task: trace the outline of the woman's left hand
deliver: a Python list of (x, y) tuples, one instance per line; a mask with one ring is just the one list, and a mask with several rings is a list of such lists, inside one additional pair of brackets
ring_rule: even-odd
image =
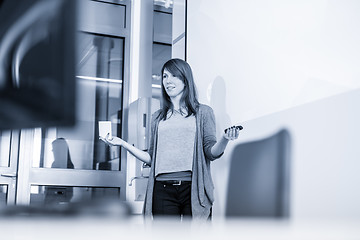
[(226, 131), (224, 131), (223, 137), (228, 140), (234, 140), (238, 138), (239, 136), (240, 129), (235, 126), (233, 126), (228, 128), (227, 127)]

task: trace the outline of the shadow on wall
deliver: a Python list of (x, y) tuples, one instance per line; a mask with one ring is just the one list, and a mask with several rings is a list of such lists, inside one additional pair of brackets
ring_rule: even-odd
[(226, 217), (252, 217), (289, 218), (289, 201), (290, 191), (289, 187), (290, 175), (290, 160), (291, 138), (288, 130), (284, 129), (269, 137), (261, 140), (237, 145), (234, 149), (231, 158), (226, 207)]
[(229, 114), (227, 113), (226, 104), (226, 87), (224, 79), (220, 76), (217, 76), (214, 80), (211, 85), (210, 102), (210, 106), (213, 108), (215, 116), (216, 122), (216, 129), (217, 137), (218, 139), (222, 136), (223, 130), (231, 125), (231, 122)]

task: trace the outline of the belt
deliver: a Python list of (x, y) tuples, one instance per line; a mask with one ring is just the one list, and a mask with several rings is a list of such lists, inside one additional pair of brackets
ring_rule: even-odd
[(165, 185), (173, 185), (177, 186), (190, 183), (192, 182), (190, 181), (174, 180), (159, 181), (157, 180), (155, 181)]

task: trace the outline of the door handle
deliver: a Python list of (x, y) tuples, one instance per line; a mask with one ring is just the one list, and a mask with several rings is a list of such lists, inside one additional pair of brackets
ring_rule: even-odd
[(16, 178), (17, 176), (17, 174), (15, 173), (4, 173), (0, 175), (3, 177)]

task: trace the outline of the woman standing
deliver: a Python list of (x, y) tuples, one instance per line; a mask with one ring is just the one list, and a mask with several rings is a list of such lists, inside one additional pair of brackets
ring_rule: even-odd
[(151, 133), (149, 149), (147, 152), (138, 149), (120, 138), (116, 137), (103, 139), (108, 144), (122, 146), (140, 160), (151, 166), (150, 174), (146, 193), (144, 211), (145, 215), (154, 217), (168, 215), (183, 217), (191, 217), (195, 219), (208, 219), (211, 213), (211, 209), (214, 199), (214, 188), (210, 172), (210, 162), (220, 157), (223, 153), (229, 141), (238, 138), (239, 130), (232, 126), (217, 142), (215, 132), (215, 119), (213, 111), (210, 107), (199, 103), (197, 97), (192, 71), (188, 63), (180, 59), (171, 59), (165, 63), (162, 69), (162, 93), (163, 103), (162, 108), (153, 114), (151, 124)]

